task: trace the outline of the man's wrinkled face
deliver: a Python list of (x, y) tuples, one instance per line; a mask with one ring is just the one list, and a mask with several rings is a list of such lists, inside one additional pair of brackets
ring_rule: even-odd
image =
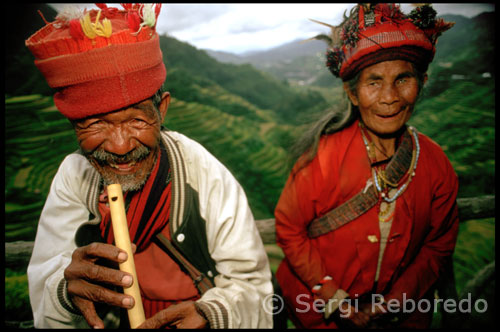
[(75, 124), (75, 130), (78, 142), (84, 154), (90, 162), (98, 171), (103, 178), (105, 185), (120, 183), (123, 191), (139, 190), (146, 182), (154, 166), (160, 147), (160, 130), (162, 120), (150, 99), (124, 109), (79, 120)]

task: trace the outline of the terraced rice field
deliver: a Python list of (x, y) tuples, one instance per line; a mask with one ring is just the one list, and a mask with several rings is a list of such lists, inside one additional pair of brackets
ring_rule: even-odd
[(66, 154), (70, 153), (78, 148), (71, 124), (55, 108), (51, 97), (45, 97), (38, 95), (8, 98), (5, 102), (6, 111), (5, 116), (6, 125), (5, 130), (5, 188), (6, 202), (5, 206), (6, 222), (5, 228), (7, 241), (34, 239), (37, 222), (52, 180), (60, 163)]
[(286, 153), (283, 149), (265, 138), (261, 131), (259, 123), (242, 117), (226, 113), (215, 107), (193, 103), (187, 103), (173, 98), (170, 105), (164, 124), (170, 129), (180, 132), (196, 140), (217, 157), (233, 174), (244, 187), (254, 214), (258, 218), (268, 218), (272, 216), (274, 206), (286, 179)]

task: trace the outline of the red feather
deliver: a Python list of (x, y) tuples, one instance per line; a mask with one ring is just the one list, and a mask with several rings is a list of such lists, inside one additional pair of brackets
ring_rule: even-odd
[(70, 34), (73, 38), (79, 40), (77, 39), (83, 40), (84, 38), (84, 33), (81, 26), (80, 21), (79, 19), (74, 19), (69, 21), (69, 30)]
[(127, 17), (129, 28), (134, 32), (135, 32), (139, 30), (141, 21), (139, 14), (135, 11), (129, 11), (128, 14), (128, 19)]

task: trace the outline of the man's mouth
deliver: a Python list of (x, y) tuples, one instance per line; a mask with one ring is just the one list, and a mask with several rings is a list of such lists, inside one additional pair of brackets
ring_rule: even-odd
[(118, 156), (112, 153), (105, 151), (101, 149), (93, 152), (91, 155), (96, 162), (102, 167), (109, 167), (113, 172), (122, 173), (126, 173), (130, 172), (134, 170), (140, 165), (143, 160), (147, 159), (151, 151), (152, 150), (144, 146), (142, 146), (127, 154), (122, 156)]
[(116, 169), (121, 170), (125, 170), (130, 169), (134, 166), (135, 166), (137, 162), (135, 161), (128, 163), (124, 163), (118, 164), (108, 163), (109, 166)]

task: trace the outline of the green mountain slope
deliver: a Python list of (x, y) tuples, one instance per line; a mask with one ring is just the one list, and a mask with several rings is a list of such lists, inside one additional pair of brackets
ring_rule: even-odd
[(207, 88), (217, 84), (227, 91), (244, 99), (262, 109), (271, 110), (276, 114), (276, 121), (290, 123), (296, 123), (296, 119), (302, 115), (323, 110), (327, 105), (325, 99), (319, 93), (312, 91), (305, 91), (294, 89), (270, 75), (256, 69), (249, 64), (239, 65), (219, 63), (204, 51), (170, 37), (162, 36), (160, 41), (165, 63), (169, 72), (170, 68), (175, 71), (167, 74), (166, 86), (177, 99), (197, 101), (200, 96), (193, 94), (192, 89), (193, 84), (198, 84)]

